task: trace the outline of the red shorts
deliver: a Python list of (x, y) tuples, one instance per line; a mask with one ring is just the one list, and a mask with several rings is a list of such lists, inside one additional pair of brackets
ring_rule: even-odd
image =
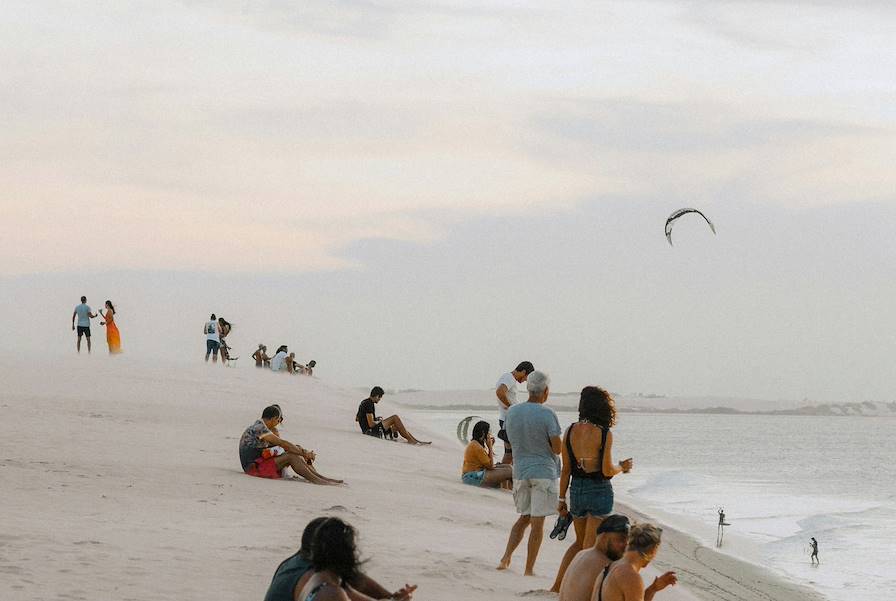
[(248, 475), (265, 478), (275, 479), (279, 479), (282, 477), (275, 461), (274, 457), (256, 459), (255, 462), (245, 471)]

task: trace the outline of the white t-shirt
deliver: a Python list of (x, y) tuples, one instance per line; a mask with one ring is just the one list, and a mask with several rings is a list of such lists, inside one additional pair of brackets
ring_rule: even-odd
[(217, 342), (220, 342), (218, 331), (218, 323), (215, 319), (206, 323), (205, 327), (205, 331), (207, 335), (207, 339)]
[(280, 351), (274, 355), (274, 356), (271, 360), (271, 370), (276, 371), (280, 371), (285, 369), (285, 366), (287, 355), (286, 351)]
[[(515, 404), (517, 401), (517, 382), (512, 373), (511, 372), (507, 372), (500, 377), (495, 386), (495, 390), (497, 391), (503, 383), (507, 388), (507, 398), (511, 405)], [(502, 421), (506, 419), (506, 414), (507, 410), (497, 397), (495, 398), (499, 408), (499, 415), (498, 419)]]

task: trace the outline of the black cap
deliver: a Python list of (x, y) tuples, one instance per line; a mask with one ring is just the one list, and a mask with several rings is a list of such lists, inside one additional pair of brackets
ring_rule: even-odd
[(597, 530), (597, 534), (605, 532), (628, 533), (631, 525), (628, 517), (620, 514), (614, 514), (604, 518)]

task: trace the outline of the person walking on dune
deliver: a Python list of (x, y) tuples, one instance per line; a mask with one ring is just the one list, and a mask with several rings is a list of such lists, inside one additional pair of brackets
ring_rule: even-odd
[(523, 361), (512, 371), (502, 375), (496, 383), (495, 389), (498, 405), (498, 415), (499, 429), (498, 436), (504, 443), (504, 454), (500, 463), (509, 465), (513, 463), (512, 448), (507, 438), (505, 427), (506, 411), (517, 402), (517, 384), (525, 382), (527, 378), (534, 370), (533, 364), (528, 361)]
[(86, 296), (82, 296), (80, 304), (75, 307), (72, 318), (72, 329), (74, 332), (76, 328), (75, 321), (77, 317), (77, 342), (76, 344), (77, 352), (80, 353), (82, 336), (86, 336), (87, 348), (89, 354), (91, 351), (91, 342), (90, 319), (97, 317), (92, 311), (87, 302)]
[(210, 319), (204, 326), (204, 333), (206, 336), (207, 349), (206, 350), (205, 361), (208, 362), (210, 355), (213, 355), (212, 363), (217, 363), (219, 349), (220, 347), (220, 327), (215, 314), (211, 314)]
[(107, 300), (105, 303), (106, 313), (101, 310), (99, 312), (104, 321), (99, 324), (106, 326), (106, 337), (110, 355), (121, 353), (121, 344), (120, 333), (115, 321), (115, 316), (116, 312), (111, 301)]
[(534, 566), (542, 543), (545, 518), (556, 513), (558, 495), (559, 461), (561, 450), (561, 427), (554, 411), (543, 405), (548, 400), (550, 379), (546, 373), (534, 371), (528, 375), (527, 385), (529, 401), (512, 406), (507, 412), (505, 427), (514, 451), (513, 476), (513, 497), (519, 517), (512, 527), (504, 554), (497, 569), (504, 570), (510, 566), (513, 553), (521, 542), (526, 529), (531, 526), (528, 543), (525, 575), (534, 575)]

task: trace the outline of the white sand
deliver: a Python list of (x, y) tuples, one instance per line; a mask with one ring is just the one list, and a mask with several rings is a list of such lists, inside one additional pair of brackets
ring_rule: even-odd
[[(514, 599), (525, 592), (549, 587), (565, 546), (546, 538), (534, 579), (520, 576), (525, 551), (521, 546), (510, 573), (494, 570), (515, 517), (510, 494), (467, 487), (459, 483), (460, 448), (456, 440), (431, 433), (417, 416), (406, 420), (414, 433), (436, 441), (432, 448), (418, 448), (361, 436), (352, 420), (361, 397), (354, 391), (338, 391), (309, 378), (273, 375), (242, 364), (239, 368), (144, 365), (125, 355), (114, 360), (100, 354), (68, 359), (50, 368), (34, 361), (0, 361), (3, 390), (0, 406), (0, 600), (101, 599), (128, 600), (261, 599), (277, 564), (298, 547), (301, 531), (309, 519), (327, 513), (344, 517), (360, 530), (362, 555), (371, 558), (366, 571), (393, 589), (407, 581), (421, 585), (416, 599), (437, 601)], [(784, 586), (766, 570), (717, 554), (668, 529), (658, 566), (673, 565), (683, 585), (655, 597), (671, 601), (693, 599), (684, 587), (703, 599), (782, 601), (819, 598), (800, 588)], [(236, 449), (238, 436), (270, 403), (280, 403), (285, 413), (283, 436), (319, 452), (318, 467), (326, 475), (347, 479), (346, 487), (319, 487), (295, 481), (268, 481), (242, 475)], [(388, 398), (378, 410), (390, 414)]]

